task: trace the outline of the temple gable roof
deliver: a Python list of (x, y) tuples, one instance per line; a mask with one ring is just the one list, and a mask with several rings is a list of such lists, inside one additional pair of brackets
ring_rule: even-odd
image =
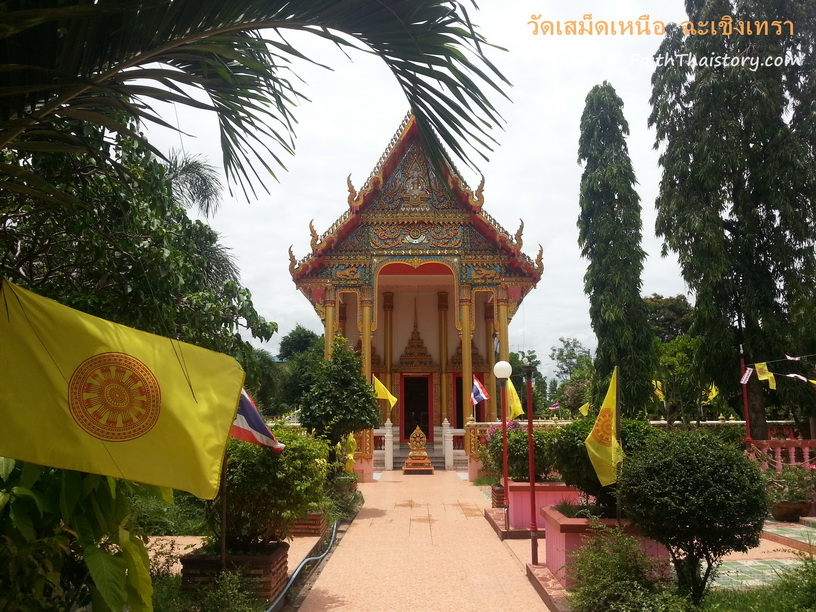
[(484, 177), (476, 190), (471, 190), (455, 169), (450, 168), (442, 178), (438, 177), (423, 150), (414, 118), (410, 114), (405, 118), (369, 177), (359, 191), (348, 181), (347, 210), (320, 236), (310, 222), (311, 253), (297, 262), (290, 248), (290, 271), (296, 283), (312, 278), (330, 279), (340, 284), (371, 284), (371, 268), (367, 262), (373, 257), (460, 257), (460, 281), (482, 283), (493, 278), (522, 277), (529, 283), (536, 284), (543, 270), (541, 250), (535, 262), (521, 251), (523, 223), (513, 236), (483, 210)]

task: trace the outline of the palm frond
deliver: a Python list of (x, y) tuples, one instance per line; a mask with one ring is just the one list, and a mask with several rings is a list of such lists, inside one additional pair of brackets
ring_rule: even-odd
[[(284, 165), (281, 155), (294, 152), (294, 104), (305, 97), (295, 86), (292, 59), (313, 61), (288, 42), (284, 34), (290, 30), (310, 33), (348, 50), (373, 52), (386, 62), (405, 93), (430, 153), (437, 164), (451, 163), (445, 148), (469, 164), (472, 150), (484, 157), (494, 141), (490, 130), (502, 122), (488, 95), (502, 94), (507, 81), (484, 54), (489, 45), (470, 22), (464, 5), (452, 0), (320, 0), (294, 3), (283, 0), (246, 0), (236, 3), (219, 0), (98, 0), (90, 5), (80, 0), (66, 0), (56, 9), (50, 0), (22, 0), (4, 13), (4, 23), (0, 28), (0, 148), (68, 150), (67, 142), (73, 134), (66, 119), (80, 120), (124, 134), (129, 122), (122, 119), (122, 113), (134, 120), (167, 125), (150, 105), (156, 102), (172, 102), (218, 113), (224, 166), (229, 182), (240, 185), (246, 197)], [(42, 186), (34, 173), (20, 167), (14, 172), (2, 172), (5, 187), (35, 192), (73, 206), (69, 196)], [(70, 143), (73, 151), (101, 155), (95, 143), (78, 139)]]

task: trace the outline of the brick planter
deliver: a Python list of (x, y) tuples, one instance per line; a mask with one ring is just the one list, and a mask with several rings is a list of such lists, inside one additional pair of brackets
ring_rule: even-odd
[[(226, 567), (228, 571), (238, 570), (255, 585), (254, 593), (270, 602), (280, 594), (287, 582), (289, 543), (281, 542), (269, 554), (249, 555), (226, 555)], [(208, 589), (214, 583), (221, 572), (221, 555), (202, 555), (194, 551), (181, 557), (182, 571), (182, 590)]]
[[(570, 554), (582, 546), (587, 538), (592, 536), (589, 527), (592, 521), (588, 519), (568, 518), (549, 505), (540, 509), (540, 514), (544, 521), (546, 533), (546, 566), (564, 587), (568, 588), (575, 582), (571, 579), (565, 566), (571, 559)], [(665, 560), (668, 572), (669, 552), (664, 546), (652, 540), (645, 538), (639, 538), (641, 546), (645, 553), (654, 559)], [(627, 521), (623, 520), (621, 525), (626, 535), (639, 536), (639, 530)], [(615, 527), (617, 523), (615, 519), (597, 519), (593, 522), (598, 522), (608, 527)]]
[(505, 500), (504, 487), (500, 484), (495, 484), (491, 486), (491, 506), (494, 508), (503, 508)]
[(324, 513), (318, 512), (310, 512), (305, 519), (292, 524), (289, 530), (289, 535), (297, 537), (311, 536), (322, 537), (327, 533), (328, 527)]

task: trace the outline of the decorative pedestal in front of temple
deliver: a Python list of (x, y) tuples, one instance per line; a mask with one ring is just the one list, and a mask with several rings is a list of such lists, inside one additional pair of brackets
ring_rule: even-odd
[(411, 435), (409, 443), (410, 450), (408, 458), (403, 466), (403, 474), (434, 474), (434, 468), (425, 449), (427, 438), (418, 425)]

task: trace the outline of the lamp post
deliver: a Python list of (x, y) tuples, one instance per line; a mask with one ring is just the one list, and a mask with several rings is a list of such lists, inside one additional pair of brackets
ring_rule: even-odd
[(507, 432), (507, 411), (506, 382), (512, 372), (512, 367), (507, 361), (499, 361), (494, 365), (493, 372), (500, 385), (502, 425), (502, 432), (503, 474), (504, 498), (505, 520), (505, 528), (508, 529), (508, 514), (509, 492), (508, 465)]
[(533, 431), (532, 383), (532, 378), (534, 367), (530, 364), (528, 359), (524, 357), (522, 369), (524, 373), (526, 382), (526, 408), (528, 420), (528, 448), (529, 470), (530, 502), (530, 515), (531, 519), (530, 530), (531, 552), (532, 565), (538, 565), (537, 526), (535, 491), (535, 482), (536, 478)]

